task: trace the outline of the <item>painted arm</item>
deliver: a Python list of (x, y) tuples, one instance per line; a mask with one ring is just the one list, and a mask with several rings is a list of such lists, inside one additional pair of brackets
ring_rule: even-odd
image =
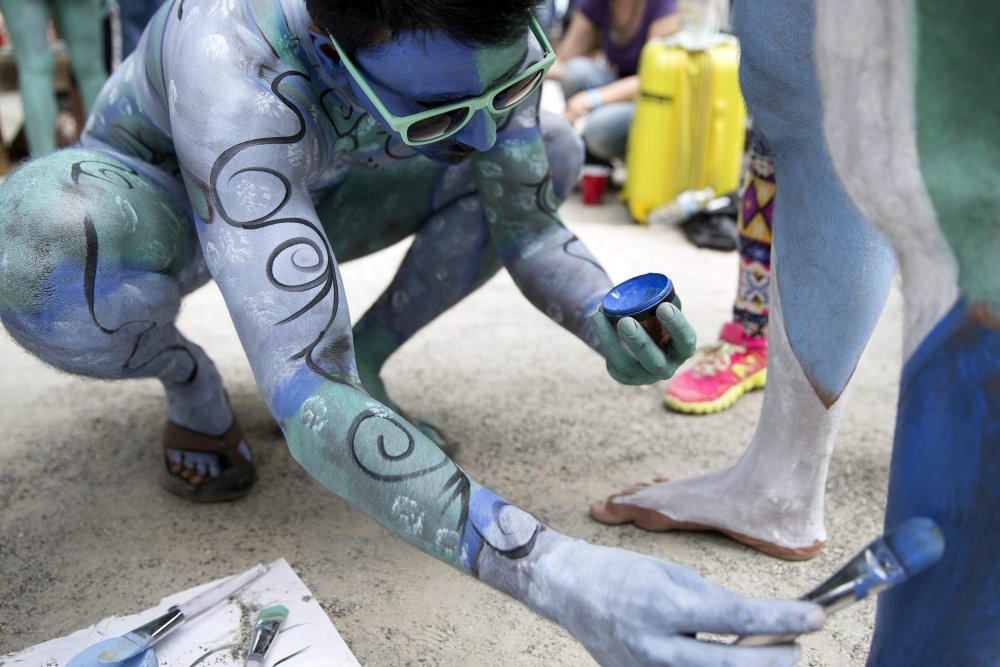
[[(679, 309), (679, 301), (661, 306), (656, 314), (672, 336), (672, 343), (666, 352), (659, 349), (633, 318), (623, 318), (614, 329), (600, 311), (600, 303), (613, 285), (604, 270), (580, 240), (562, 224), (556, 210), (565, 192), (556, 193), (556, 187), (567, 191), (573, 183), (554, 184), (538, 120), (537, 106), (528, 101), (511, 114), (498, 132), (496, 146), (489, 152), (475, 157), (475, 172), (486, 215), (498, 253), (522, 293), (543, 313), (604, 355), (611, 375), (618, 381), (629, 384), (646, 384), (671, 377), (681, 363), (694, 353), (696, 338), (695, 332)], [(555, 160), (571, 160), (569, 155), (555, 155)]]

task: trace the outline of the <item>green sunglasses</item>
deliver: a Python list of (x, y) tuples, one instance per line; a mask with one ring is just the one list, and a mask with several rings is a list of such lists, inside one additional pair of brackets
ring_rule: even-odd
[(488, 109), (491, 113), (499, 115), (511, 109), (523, 101), (538, 88), (556, 57), (553, 49), (533, 15), (530, 19), (530, 30), (544, 50), (542, 59), (517, 74), (514, 79), (500, 84), (477, 97), (410, 115), (398, 117), (389, 112), (360, 72), (347, 56), (334, 37), (329, 35), (332, 44), (351, 76), (392, 129), (400, 134), (406, 144), (413, 146), (428, 144), (447, 138), (462, 129), (479, 109)]

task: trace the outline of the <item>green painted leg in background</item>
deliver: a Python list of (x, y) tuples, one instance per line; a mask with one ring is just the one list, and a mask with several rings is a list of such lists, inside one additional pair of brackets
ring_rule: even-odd
[[(57, 104), (54, 89), (54, 58), (48, 42), (49, 3), (44, 0), (0, 0), (0, 9), (9, 28), (14, 46), (25, 121), (25, 129), (30, 152), (35, 157), (50, 153), (57, 148), (56, 131)], [(60, 34), (66, 41), (73, 72), (83, 101), (85, 112), (89, 113), (107, 77), (103, 61), (103, 45), (101, 0), (52, 0), (51, 4)]]
[(0, 8), (8, 27), (14, 46), (25, 119), (25, 130), (30, 151), (34, 157), (50, 153), (56, 149), (55, 125), (57, 108), (54, 92), (54, 59), (47, 42), (48, 9), (45, 0), (0, 0)]
[(103, 10), (104, 0), (49, 0), (52, 6), (59, 33), (66, 42), (71, 66), (83, 103), (85, 115), (89, 115), (107, 77), (104, 61)]

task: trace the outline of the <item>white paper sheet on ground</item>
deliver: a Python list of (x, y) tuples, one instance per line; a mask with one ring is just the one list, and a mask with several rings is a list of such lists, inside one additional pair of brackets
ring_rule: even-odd
[[(267, 656), (266, 667), (272, 667), (280, 662), (281, 667), (361, 667), (326, 614), (305, 585), (283, 558), (270, 564), (270, 569), (233, 597), (189, 621), (154, 646), (159, 667), (221, 667), (242, 666), (253, 623), (259, 610), (274, 604), (283, 604), (290, 612)], [(2, 667), (60, 667), (81, 650), (104, 639), (118, 636), (162, 614), (173, 604), (183, 603), (221, 579), (166, 597), (154, 608), (126, 617), (113, 616), (76, 632), (0, 658)]]

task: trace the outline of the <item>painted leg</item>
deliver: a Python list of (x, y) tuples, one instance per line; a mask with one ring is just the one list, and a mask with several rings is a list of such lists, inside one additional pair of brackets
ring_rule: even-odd
[(80, 91), (83, 102), (85, 114), (89, 115), (107, 77), (104, 65), (103, 13), (101, 9), (104, 0), (51, 0), (53, 6), (60, 34), (66, 42), (73, 73)]
[[(202, 350), (181, 335), (173, 323), (183, 294), (204, 281), (201, 256), (190, 216), (173, 202), (183, 201), (183, 191), (169, 192), (110, 155), (87, 149), (67, 149), (27, 163), (0, 186), (0, 318), (12, 337), (34, 355), (64, 371), (103, 379), (158, 378), (163, 383), (168, 403), (167, 464), (174, 469), (174, 490), (185, 489), (197, 500), (221, 499), (247, 490), (254, 474), (246, 444), (242, 445), (216, 369)], [(241, 448), (246, 451), (238, 456), (228, 449)]]
[[(763, 0), (754, 3), (737, 3), (735, 15), (742, 45), (741, 81), (750, 112), (769, 141), (781, 187), (776, 192), (774, 230), (775, 282), (772, 313), (780, 309), (781, 317), (771, 322), (771, 373), (760, 422), (748, 451), (731, 469), (685, 483), (662, 483), (614, 497), (591, 509), (597, 518), (622, 522), (641, 515), (655, 529), (712, 527), (775, 556), (801, 558), (814, 554), (826, 539), (822, 516), (827, 467), (842, 409), (842, 395), (885, 302), (896, 266), (890, 245), (864, 219), (850, 202), (834, 169), (822, 135), (818, 84), (812, 64), (813, 10), (809, 1)], [(776, 25), (781, 27), (783, 40), (773, 39)], [(697, 489), (703, 481), (708, 491)]]
[(54, 59), (48, 44), (48, 7), (45, 0), (0, 0), (0, 8), (12, 38), (24, 113), (25, 130), (30, 151), (34, 157), (50, 153), (56, 149), (56, 124), (57, 107), (54, 89)]
[[(1000, 118), (986, 111), (1000, 104), (997, 74), (978, 65), (1000, 57), (995, 7), (936, 7), (934, 3), (897, 1), (873, 4), (850, 0), (818, 3), (817, 64), (823, 83), (824, 127), (845, 185), (865, 213), (891, 237), (900, 255), (905, 309), (904, 360), (886, 514), (887, 531), (912, 516), (929, 516), (940, 525), (947, 541), (944, 559), (910, 584), (880, 596), (869, 664), (889, 667), (994, 666), (1000, 653), (1000, 636), (994, 630), (1000, 610), (1000, 560), (996, 559), (1000, 526), (1000, 329), (1000, 286), (994, 262), (1000, 251), (1000, 170), (995, 137), (1000, 130)], [(844, 26), (852, 26), (850, 42), (843, 43)]]
[[(374, 202), (379, 196), (358, 196), (357, 188), (376, 189), (371, 194), (382, 192), (411, 192), (417, 200), (401, 206), (397, 201), (389, 208), (395, 216), (402, 209), (418, 220), (415, 238), (396, 275), (386, 290), (354, 327), (355, 353), (359, 375), (365, 388), (374, 398), (398, 411), (379, 376), (383, 364), (402, 344), (430, 322), (483, 284), (498, 271), (502, 264), (489, 233), (471, 162), (441, 170), (421, 161), (414, 161), (415, 168), (406, 167), (388, 178), (406, 183), (405, 187), (388, 189), (391, 185), (361, 173), (337, 199), (346, 206), (348, 201)], [(579, 144), (563, 120), (554, 116), (542, 115), (543, 140), (552, 165), (554, 190), (560, 203), (572, 188), (579, 169)], [(441, 446), (448, 441), (434, 426), (417, 418), (413, 422)]]

